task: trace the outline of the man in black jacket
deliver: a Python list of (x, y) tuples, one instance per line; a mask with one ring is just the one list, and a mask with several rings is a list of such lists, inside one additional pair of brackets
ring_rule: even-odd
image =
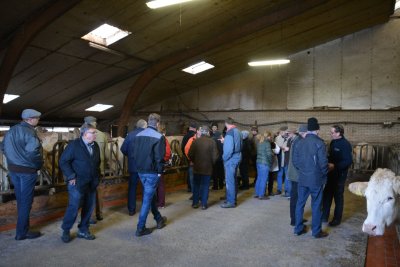
[(166, 225), (167, 218), (162, 216), (158, 210), (156, 200), (156, 196), (155, 194), (159, 180), (162, 174), (164, 165), (164, 159), (166, 147), (165, 142), (165, 137), (157, 131), (160, 121), (160, 115), (153, 113), (149, 115), (147, 128), (136, 135), (133, 139), (133, 155), (143, 188), (143, 199), (138, 222), (136, 236), (141, 236), (151, 234), (151, 229), (146, 228), (146, 221), (150, 208), (157, 223), (157, 228), (160, 229)]
[(137, 185), (139, 180), (139, 176), (136, 165), (135, 160), (133, 156), (133, 140), (135, 136), (146, 128), (147, 128), (147, 123), (144, 119), (139, 119), (136, 124), (136, 128), (128, 134), (123, 143), (120, 149), (123, 154), (128, 157), (128, 169), (130, 176), (128, 184), (128, 198), (127, 205), (129, 216), (133, 216), (136, 212), (136, 195)]
[(9, 172), (14, 188), (17, 204), (18, 218), (17, 223), (15, 240), (31, 239), (39, 237), (42, 233), (38, 232), (29, 231), (29, 216), (33, 201), (35, 184), (38, 176), (38, 170), (40, 170), (43, 164), (42, 147), (34, 128), (38, 124), (41, 113), (32, 109), (25, 109), (22, 113), (22, 122), (10, 128), (3, 140), (3, 149), (7, 160)]
[(335, 205), (334, 216), (329, 225), (334, 227), (341, 223), (344, 203), (344, 192), (345, 182), (347, 177), (348, 169), (352, 163), (352, 147), (351, 145), (344, 136), (344, 127), (341, 125), (333, 125), (330, 132), (332, 140), (329, 149), (329, 163), (330, 171), (328, 174), (327, 184), (324, 190), (323, 199), (323, 212), (322, 221), (327, 222), (329, 218), (330, 210), (333, 198), (335, 201)]
[(96, 138), (96, 128), (89, 124), (83, 124), (81, 128), (81, 137), (70, 142), (60, 158), (59, 165), (63, 173), (67, 183), (69, 199), (68, 205), (65, 214), (62, 225), (63, 233), (61, 238), (63, 242), (68, 243), (71, 239), (70, 234), (70, 230), (75, 222), (79, 209), (82, 203), (81, 217), (81, 221), (78, 226), (79, 230), (77, 234), (78, 238), (83, 238), (87, 240), (94, 240), (95, 236), (89, 232), (90, 219), (95, 205), (96, 189), (99, 183), (100, 173), (100, 152), (98, 144), (94, 142)]

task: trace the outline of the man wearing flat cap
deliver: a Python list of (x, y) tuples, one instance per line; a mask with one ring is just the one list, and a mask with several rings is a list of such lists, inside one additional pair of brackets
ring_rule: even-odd
[(304, 207), (309, 196), (311, 195), (312, 219), (312, 235), (316, 238), (322, 238), (328, 236), (328, 234), (322, 231), (321, 225), (322, 223), (322, 199), (324, 186), (327, 180), (328, 166), (328, 162), (325, 144), (323, 140), (318, 136), (319, 130), (318, 120), (312, 117), (308, 119), (307, 127), (308, 131), (306, 137), (303, 139), (299, 140), (293, 152), (293, 164), (298, 172), (298, 199), (296, 207), (295, 220), (295, 227), (294, 232), (297, 236), (306, 233), (306, 229), (303, 221)]
[[(88, 116), (84, 118), (84, 123), (89, 124), (95, 127), (96, 129), (96, 137), (95, 141), (98, 145), (100, 150), (100, 167), (101, 177), (104, 177), (105, 173), (105, 156), (107, 152), (108, 154), (108, 145), (107, 147), (108, 141), (106, 135), (101, 131), (97, 129), (97, 119), (92, 116)], [(95, 211), (96, 219), (100, 221), (103, 220), (103, 215), (102, 213), (103, 205), (102, 190), (100, 185), (96, 189), (96, 202)], [(96, 223), (96, 220), (92, 219), (90, 223)]]
[(29, 216), (33, 201), (35, 184), (38, 176), (38, 172), (41, 168), (43, 164), (42, 146), (34, 128), (38, 124), (41, 113), (32, 109), (25, 109), (22, 113), (22, 122), (10, 128), (4, 138), (3, 145), (3, 150), (7, 160), (9, 172), (14, 187), (17, 203), (18, 218), (17, 223), (15, 240), (31, 239), (39, 237), (42, 233), (38, 232), (29, 231)]

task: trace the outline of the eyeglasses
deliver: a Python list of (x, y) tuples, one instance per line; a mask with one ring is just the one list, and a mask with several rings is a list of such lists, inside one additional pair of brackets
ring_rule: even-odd
[(93, 132), (87, 131), (87, 133), (93, 134), (97, 134), (97, 132)]

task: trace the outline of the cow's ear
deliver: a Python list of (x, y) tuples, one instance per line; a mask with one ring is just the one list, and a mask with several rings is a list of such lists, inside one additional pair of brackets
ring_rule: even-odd
[(368, 182), (355, 182), (350, 184), (349, 185), (349, 191), (359, 196), (365, 196), (365, 192), (367, 187), (368, 187)]
[(400, 176), (395, 176), (394, 179), (394, 186), (393, 184), (394, 191), (398, 194), (396, 195), (400, 195)]

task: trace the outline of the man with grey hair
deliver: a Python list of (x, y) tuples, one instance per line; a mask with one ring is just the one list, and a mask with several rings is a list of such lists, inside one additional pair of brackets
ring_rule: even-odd
[(69, 142), (60, 159), (59, 165), (64, 175), (67, 184), (68, 194), (68, 205), (64, 217), (62, 225), (63, 233), (61, 238), (63, 242), (67, 243), (71, 241), (70, 230), (75, 222), (80, 207), (82, 207), (81, 212), (81, 221), (78, 225), (79, 231), (77, 235), (78, 238), (83, 238), (87, 240), (94, 240), (95, 236), (89, 232), (90, 220), (95, 204), (96, 191), (100, 178), (100, 150), (98, 145), (95, 141), (97, 132), (93, 125), (84, 123), (81, 128), (81, 137)]
[(195, 139), (189, 150), (188, 155), (190, 159), (193, 163), (193, 172), (194, 176), (193, 189), (193, 199), (192, 208), (199, 208), (199, 198), (201, 198), (202, 209), (204, 210), (208, 208), (208, 199), (210, 180), (213, 170), (213, 165), (218, 158), (218, 150), (217, 145), (214, 140), (209, 137), (209, 126), (201, 126), (200, 131), (201, 136)]
[[(101, 174), (100, 178), (105, 176), (105, 155), (108, 154), (108, 140), (106, 134), (101, 131), (97, 129), (96, 132), (96, 138), (95, 142), (98, 144), (100, 151), (100, 170)], [(95, 211), (95, 215), (97, 220), (101, 221), (102, 219), (103, 221), (103, 215), (102, 211), (103, 207), (103, 203), (102, 190), (100, 186), (96, 188)], [(97, 128), (97, 120), (95, 117), (91, 116), (86, 116), (84, 119), (84, 123), (89, 124)], [(96, 219), (92, 219), (90, 222), (92, 223), (96, 223)]]
[(128, 157), (128, 169), (130, 176), (128, 184), (128, 196), (127, 205), (129, 216), (133, 216), (136, 212), (136, 193), (139, 176), (136, 165), (135, 160), (133, 156), (134, 147), (133, 146), (133, 140), (137, 134), (143, 131), (147, 127), (147, 123), (144, 119), (139, 119), (136, 124), (136, 128), (127, 135), (120, 149), (123, 154)]
[(143, 186), (143, 199), (137, 227), (136, 236), (141, 236), (150, 234), (153, 230), (146, 228), (146, 221), (150, 208), (157, 223), (157, 230), (165, 227), (167, 218), (162, 216), (159, 211), (157, 206), (155, 194), (159, 180), (162, 174), (164, 166), (164, 159), (166, 147), (165, 142), (165, 138), (162, 134), (158, 132), (158, 128), (161, 117), (156, 112), (149, 115), (147, 128), (136, 135), (133, 139), (133, 157), (135, 161), (138, 173)]
[(38, 176), (38, 170), (40, 170), (43, 164), (42, 147), (34, 127), (36, 127), (40, 119), (41, 113), (32, 109), (24, 109), (21, 115), (23, 121), (16, 125), (10, 128), (4, 138), (3, 145), (4, 154), (7, 160), (9, 172), (12, 181), (17, 202), (17, 208), (18, 216), (15, 240), (31, 239), (40, 237), (40, 232), (29, 231), (29, 216), (33, 201), (35, 184)]

